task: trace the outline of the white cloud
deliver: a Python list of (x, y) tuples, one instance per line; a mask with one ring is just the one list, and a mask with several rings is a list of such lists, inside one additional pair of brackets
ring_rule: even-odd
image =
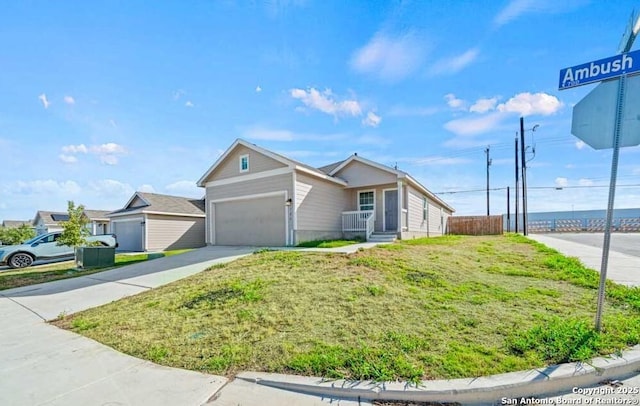
[(569, 11), (589, 2), (586, 0), (566, 0), (562, 1), (552, 0), (511, 0), (495, 17), (493, 22), (495, 26), (499, 27), (517, 19), (518, 18), (526, 14), (535, 13), (559, 13)]
[(140, 186), (139, 186), (137, 190), (141, 192), (151, 193), (155, 193), (155, 190), (153, 186), (148, 184), (144, 184)]
[(533, 94), (528, 92), (520, 93), (509, 99), (508, 101), (497, 106), (497, 110), (503, 112), (517, 113), (524, 116), (536, 114), (545, 115), (552, 115), (561, 109), (563, 105), (557, 97), (542, 92)]
[(186, 101), (185, 104), (186, 107), (194, 107), (194, 104), (190, 101)]
[(438, 74), (453, 74), (462, 70), (476, 60), (480, 52), (479, 48), (471, 48), (461, 54), (449, 58), (445, 58), (437, 61), (431, 69), (431, 74), (437, 75)]
[(366, 126), (373, 127), (377, 127), (380, 123), (382, 120), (382, 118), (374, 113), (375, 112), (369, 112), (366, 117), (362, 120), (362, 124)]
[(102, 164), (103, 163), (104, 164), (113, 166), (118, 164), (118, 157), (117, 157), (113, 155), (100, 155), (99, 158)]
[(456, 97), (453, 93), (449, 93), (444, 96), (444, 98), (447, 102), (448, 106), (454, 109), (465, 109), (466, 102), (463, 100)]
[(375, 75), (384, 80), (396, 81), (405, 78), (415, 71), (422, 64), (425, 54), (425, 50), (422, 44), (425, 41), (420, 41), (415, 35), (411, 33), (396, 37), (384, 34), (379, 32), (363, 47), (353, 53), (350, 63), (351, 68), (358, 72)]
[(71, 96), (64, 96), (64, 99), (63, 99), (65, 103), (71, 105), (75, 104), (75, 99)]
[(494, 24), (499, 26), (503, 25), (532, 10), (536, 2), (535, 0), (513, 0), (498, 13), (494, 19)]
[(99, 145), (91, 146), (90, 151), (97, 154), (122, 154), (126, 152), (125, 148), (121, 145), (114, 143), (106, 143)]
[(59, 158), (62, 162), (70, 164), (75, 163), (77, 162), (77, 158), (75, 156), (71, 155), (60, 154), (59, 157)]
[(469, 109), (468, 111), (482, 114), (495, 109), (499, 97), (496, 97), (489, 98), (482, 98), (477, 100)]
[(165, 188), (168, 192), (172, 194), (177, 195), (188, 197), (200, 198), (204, 193), (202, 188), (197, 187), (196, 182), (188, 180), (183, 180), (168, 184)]
[(488, 132), (494, 129), (499, 125), (505, 117), (505, 115), (498, 113), (492, 113), (479, 117), (474, 116), (452, 120), (444, 124), (444, 128), (457, 135), (466, 136), (470, 136)]
[(340, 115), (360, 116), (362, 113), (362, 109), (359, 102), (355, 100), (349, 100), (337, 101), (329, 88), (321, 92), (313, 88), (307, 90), (295, 88), (290, 91), (291, 97), (299, 100), (308, 107), (336, 117)]
[(557, 177), (555, 180), (555, 186), (558, 187), (567, 187), (569, 183), (567, 178), (565, 177)]
[(582, 178), (578, 180), (578, 184), (581, 186), (590, 186), (594, 185), (594, 181), (590, 179), (584, 178)]
[(575, 142), (576, 149), (577, 148), (579, 150), (583, 149), (587, 144), (584, 141), (580, 140), (579, 140)]
[(64, 146), (61, 148), (64, 153), (87, 153), (88, 151), (87, 147), (83, 144), (78, 144), (80, 145), (72, 145)]
[(105, 179), (103, 180), (93, 181), (89, 182), (89, 188), (93, 191), (99, 196), (114, 198), (126, 199), (130, 197), (134, 192), (133, 188), (129, 184), (121, 182), (116, 180), (110, 179)]
[(114, 143), (107, 143), (99, 145), (95, 145), (88, 147), (83, 144), (63, 146), (61, 149), (64, 154), (60, 155), (60, 159), (67, 163), (77, 162), (77, 157), (70, 154), (77, 154), (81, 153), (85, 154), (90, 153), (98, 156), (101, 162), (108, 165), (116, 165), (118, 162), (118, 156), (126, 153), (126, 149), (121, 145)]
[(76, 195), (81, 192), (81, 188), (75, 181), (69, 180), (60, 182), (50, 179), (46, 180), (17, 181), (14, 186), (14, 192), (19, 194), (28, 195)]
[(47, 110), (51, 103), (48, 100), (46, 94), (42, 93), (44, 94), (39, 95), (38, 98), (42, 103), (44, 108)]
[(262, 88), (259, 86), (258, 85), (255, 89), (255, 92), (258, 93), (262, 92)]

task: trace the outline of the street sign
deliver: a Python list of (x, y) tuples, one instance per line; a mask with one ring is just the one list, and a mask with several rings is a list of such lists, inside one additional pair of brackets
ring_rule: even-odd
[[(618, 92), (618, 84), (619, 78), (601, 83), (573, 107), (572, 134), (596, 150), (613, 148), (616, 119), (616, 111)], [(625, 89), (621, 113), (620, 147), (637, 146), (640, 142), (640, 76), (634, 76), (626, 79)]]
[(572, 67), (565, 68), (560, 70), (559, 81), (559, 90), (563, 90), (587, 84), (601, 81), (640, 71), (640, 50), (630, 52), (583, 64)]

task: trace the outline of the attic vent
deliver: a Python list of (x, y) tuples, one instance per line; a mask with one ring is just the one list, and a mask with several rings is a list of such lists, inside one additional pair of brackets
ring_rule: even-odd
[(51, 216), (54, 221), (68, 221), (69, 219), (69, 215), (67, 214), (52, 214)]

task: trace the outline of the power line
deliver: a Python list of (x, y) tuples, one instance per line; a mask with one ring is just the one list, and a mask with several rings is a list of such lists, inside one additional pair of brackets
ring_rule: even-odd
[[(608, 188), (610, 185), (576, 185), (574, 186), (529, 186), (528, 189), (535, 189), (542, 190), (546, 189), (550, 190), (577, 189), (604, 188)], [(488, 189), (484, 188), (482, 189), (474, 189), (464, 190), (450, 191), (436, 192), (433, 194), (451, 194), (466, 193), (483, 192)], [(640, 184), (625, 184), (623, 185), (617, 185), (616, 187), (620, 188), (625, 187), (640, 187)], [(493, 191), (506, 190), (508, 187), (495, 187), (488, 190)]]

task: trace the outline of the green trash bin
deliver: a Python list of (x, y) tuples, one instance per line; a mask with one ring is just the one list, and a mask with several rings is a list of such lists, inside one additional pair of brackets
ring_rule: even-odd
[(96, 268), (111, 267), (115, 265), (115, 247), (78, 247), (76, 250), (76, 266), (83, 269), (92, 268)]

